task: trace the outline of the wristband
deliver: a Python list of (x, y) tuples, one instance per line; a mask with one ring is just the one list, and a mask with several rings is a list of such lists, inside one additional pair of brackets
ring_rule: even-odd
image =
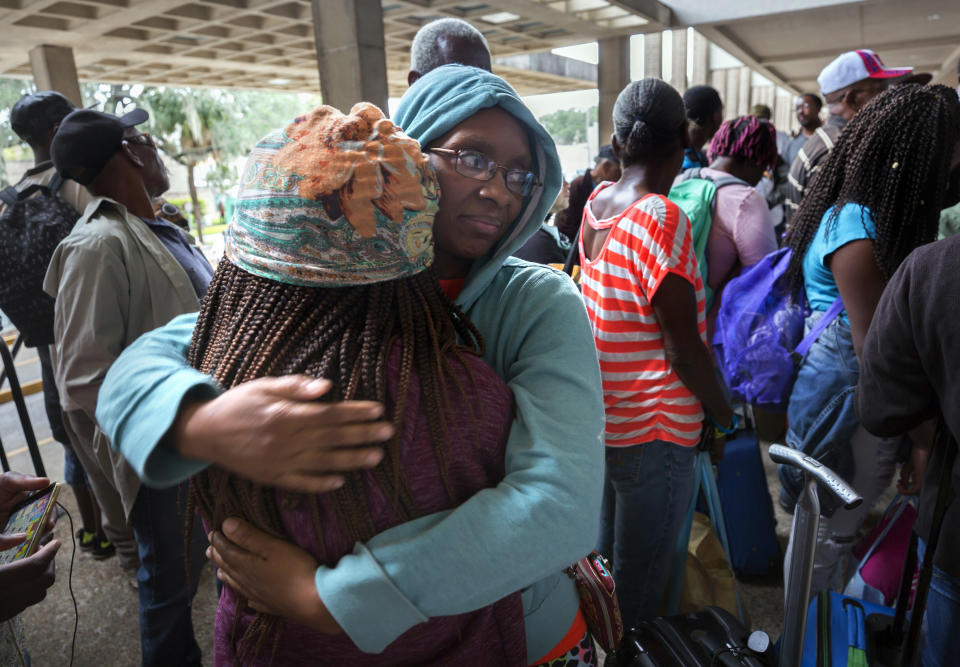
[(732, 422), (730, 427), (725, 427), (718, 423), (711, 413), (707, 413), (708, 418), (718, 432), (724, 435), (730, 435), (736, 432), (739, 424), (738, 418), (736, 413), (732, 413)]

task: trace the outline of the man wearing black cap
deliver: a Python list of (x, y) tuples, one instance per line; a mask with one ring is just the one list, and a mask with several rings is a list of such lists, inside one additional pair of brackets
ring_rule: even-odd
[(68, 237), (55, 250), (43, 288), (56, 297), (54, 366), (68, 422), (105, 474), (112, 477), (136, 536), (142, 565), (138, 574), (142, 665), (200, 665), (200, 650), (194, 638), (189, 606), (204, 559), (205, 540), (199, 522), (195, 523), (188, 557), (191, 569), (189, 584), (184, 566), (185, 488), (153, 489), (142, 485), (130, 466), (114, 451), (96, 425), (95, 410), (100, 385), (113, 360), (139, 336), (181, 314), (195, 312), (213, 274), (210, 265), (183, 230), (153, 216), (152, 198), (161, 195), (169, 186), (167, 173), (151, 137), (135, 128), (149, 118), (147, 112), (137, 109), (120, 118), (89, 109), (74, 111), (63, 120), (51, 144), (52, 160), (59, 174), (85, 185), (95, 197)]
[[(23, 215), (27, 224), (57, 225), (65, 236), (91, 199), (89, 193), (76, 181), (55, 179), (56, 172), (50, 157), (50, 145), (60, 122), (76, 108), (67, 98), (55, 91), (38, 91), (21, 98), (10, 111), (10, 123), (13, 130), (34, 152), (34, 164), (14, 187), (20, 193), (33, 186), (51, 187), (50, 197), (39, 192), (31, 196), (35, 203), (44, 202), (42, 210), (23, 206), (22, 213), (12, 211), (10, 215)], [(64, 478), (74, 491), (83, 524), (76, 536), (80, 548), (92, 553), (95, 559), (111, 557), (119, 544), (121, 568), (135, 573), (139, 561), (132, 531), (122, 515), (105, 516), (106, 532), (101, 521), (101, 506), (112, 507), (112, 498), (98, 504), (99, 496), (96, 486), (92, 489), (83, 464), (73, 449), (61, 412), (60, 402), (53, 375), (48, 344), (52, 339), (52, 329), (39, 340), (31, 340), (32, 330), (28, 327), (22, 332), (26, 346), (36, 346), (43, 382), (44, 402), (53, 437), (64, 446)], [(4, 243), (0, 261), (4, 262), (5, 276), (20, 276), (22, 281), (10, 280), (4, 286), (4, 294), (12, 299), (24, 298), (28, 309), (35, 305), (30, 298), (32, 279), (41, 266), (45, 270), (53, 248), (49, 245), (33, 243), (39, 239), (30, 234), (23, 234), (17, 243)], [(57, 197), (75, 211), (68, 218), (64, 218), (66, 210), (51, 202)], [(0, 201), (0, 215), (5, 215), (9, 207)], [(106, 531), (112, 535), (114, 542), (107, 538)], [(28, 217), (39, 213), (39, 218)]]

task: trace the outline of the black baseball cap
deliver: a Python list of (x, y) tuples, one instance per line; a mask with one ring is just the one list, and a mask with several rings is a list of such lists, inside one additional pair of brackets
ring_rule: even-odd
[(10, 123), (13, 130), (19, 137), (28, 143), (33, 144), (45, 139), (46, 133), (55, 125), (60, 122), (77, 107), (61, 94), (55, 91), (38, 91), (24, 96), (13, 105), (10, 114)]
[(612, 146), (608, 144), (601, 147), (596, 158), (596, 161), (607, 160), (616, 162), (618, 161), (616, 156), (614, 153)]
[(104, 168), (113, 156), (121, 149), (125, 129), (147, 122), (149, 115), (145, 110), (135, 109), (120, 117), (94, 110), (81, 109), (74, 111), (63, 119), (51, 145), (51, 158), (59, 174), (66, 179), (71, 179), (83, 185), (90, 184)]

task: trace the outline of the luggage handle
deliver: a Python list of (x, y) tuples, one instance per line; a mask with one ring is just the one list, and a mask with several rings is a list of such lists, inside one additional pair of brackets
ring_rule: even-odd
[(796, 467), (807, 473), (818, 480), (822, 486), (838, 498), (846, 509), (853, 509), (862, 503), (862, 497), (858, 494), (840, 477), (834, 472), (812, 457), (807, 456), (796, 450), (780, 445), (774, 444), (769, 447), (769, 456), (774, 462)]
[(819, 494), (824, 489), (838, 498), (845, 507), (853, 508), (862, 503), (862, 498), (833, 471), (815, 459), (785, 446), (773, 444), (767, 452), (773, 461), (801, 469), (804, 473), (804, 487), (797, 504), (794, 515), (790, 569), (786, 580), (784, 630), (781, 640), (779, 667), (796, 667), (801, 664), (809, 601), (816, 539), (818, 533), (820, 514)]

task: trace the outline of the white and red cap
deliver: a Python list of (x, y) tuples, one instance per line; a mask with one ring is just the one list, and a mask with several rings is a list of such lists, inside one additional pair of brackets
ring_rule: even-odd
[(886, 68), (879, 57), (874, 51), (866, 49), (845, 52), (839, 56), (823, 69), (818, 77), (818, 82), (822, 94), (827, 95), (864, 79), (891, 79), (905, 76), (913, 72), (913, 67), (891, 68)]

